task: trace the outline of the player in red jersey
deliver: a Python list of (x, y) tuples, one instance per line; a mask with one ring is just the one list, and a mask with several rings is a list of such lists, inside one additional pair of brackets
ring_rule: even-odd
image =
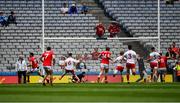
[(43, 84), (45, 87), (46, 83), (45, 85), (45, 81), (50, 75), (50, 83), (52, 86), (53, 76), (53, 71), (52, 66), (56, 65), (55, 64), (55, 56), (52, 50), (51, 51), (51, 47), (47, 47), (47, 51), (46, 51), (41, 55), (40, 59), (43, 63), (43, 67), (46, 73), (46, 75), (44, 79), (43, 80)]
[(37, 58), (33, 55), (35, 54), (31, 52), (30, 51), (28, 59), (29, 63), (30, 70), (27, 74), (28, 82), (30, 82), (30, 74), (32, 73), (36, 73), (40, 76), (44, 78), (44, 75), (42, 75), (40, 70), (39, 67)]
[(101, 62), (100, 66), (101, 70), (98, 76), (98, 78), (97, 82), (99, 83), (100, 82), (100, 78), (103, 73), (104, 73), (105, 81), (105, 83), (109, 82), (107, 80), (107, 75), (109, 67), (109, 60), (111, 60), (111, 55), (110, 48), (108, 47), (106, 47), (106, 51), (102, 51), (99, 56), (101, 58)]
[(164, 82), (165, 81), (165, 77), (167, 68), (166, 69), (167, 65), (167, 59), (169, 59), (165, 56), (162, 56), (162, 53), (160, 53), (160, 56), (158, 62), (159, 63), (158, 68), (158, 75), (160, 76), (161, 82)]

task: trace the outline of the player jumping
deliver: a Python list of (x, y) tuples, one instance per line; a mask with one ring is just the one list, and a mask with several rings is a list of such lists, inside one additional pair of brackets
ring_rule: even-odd
[(158, 60), (160, 56), (161, 55), (157, 52), (156, 51), (154, 47), (153, 48), (152, 46), (151, 51), (149, 58), (148, 57), (147, 61), (150, 61), (151, 73), (151, 81), (157, 82), (158, 77), (157, 74), (158, 64)]
[(111, 60), (110, 56), (111, 58), (111, 55), (110, 48), (108, 47), (106, 47), (106, 51), (102, 51), (99, 56), (102, 60), (101, 59), (101, 63), (100, 66), (101, 70), (98, 76), (97, 82), (99, 83), (100, 82), (100, 78), (103, 73), (104, 73), (105, 81), (105, 83), (108, 83), (107, 79), (107, 75), (109, 68), (109, 60)]
[(116, 63), (116, 67), (114, 71), (113, 77), (115, 77), (118, 72), (119, 71), (121, 75), (121, 82), (123, 82), (123, 78), (122, 73), (124, 69), (124, 62), (123, 64), (124, 60), (123, 57), (124, 53), (125, 52), (121, 51), (119, 56), (114, 60), (114, 63)]
[(51, 47), (47, 47), (47, 51), (44, 52), (40, 58), (40, 59), (43, 63), (43, 67), (46, 73), (46, 75), (44, 79), (43, 80), (43, 84), (45, 87), (46, 83), (45, 85), (45, 81), (50, 75), (50, 83), (52, 87), (53, 83), (52, 85), (53, 79), (53, 71), (52, 66), (56, 65), (55, 64), (55, 56), (52, 50), (51, 51)]
[(72, 57), (72, 53), (70, 53), (69, 52), (68, 57), (65, 61), (65, 66), (66, 64), (65, 68), (65, 72), (64, 73), (59, 79), (60, 81), (67, 73), (71, 73), (77, 80), (77, 82), (80, 82), (79, 78), (77, 77), (74, 70), (75, 68), (75, 64), (79, 62), (80, 61), (73, 58)]
[(137, 57), (136, 52), (132, 50), (132, 46), (130, 45), (128, 45), (128, 51), (126, 51), (124, 55), (124, 59), (126, 60), (126, 65), (127, 71), (126, 76), (127, 78), (127, 82), (130, 83), (129, 80), (130, 76), (129, 78), (130, 72), (130, 70), (132, 70), (132, 74), (135, 75), (136, 73), (135, 67), (136, 65), (135, 66), (136, 62), (137, 58), (136, 60)]

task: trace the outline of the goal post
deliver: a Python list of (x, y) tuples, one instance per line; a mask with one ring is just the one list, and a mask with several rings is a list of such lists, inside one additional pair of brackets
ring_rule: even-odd
[[(45, 26), (44, 22), (45, 16), (45, 12), (44, 1), (46, 0), (42, 0), (42, 41), (40, 43), (42, 51), (44, 52), (45, 44), (45, 40), (62, 40), (66, 39), (67, 40), (96, 40), (96, 38), (91, 37), (93, 38), (80, 37), (82, 38), (76, 37), (60, 37), (56, 38), (56, 37), (51, 38), (49, 37), (45, 37), (45, 30), (44, 32), (45, 27), (44, 24)], [(158, 25), (157, 29), (158, 31), (157, 33), (157, 37), (127, 37), (111, 38), (107, 38), (107, 40), (128, 40), (126, 39), (131, 40), (148, 40), (153, 39), (151, 40), (156, 40), (158, 41), (157, 46), (159, 53), (161, 50), (161, 42), (160, 35), (161, 37), (160, 30), (160, 0), (158, 0), (158, 6), (157, 10), (158, 8), (158, 12), (157, 14), (158, 18), (157, 22), (158, 20), (157, 25)]]

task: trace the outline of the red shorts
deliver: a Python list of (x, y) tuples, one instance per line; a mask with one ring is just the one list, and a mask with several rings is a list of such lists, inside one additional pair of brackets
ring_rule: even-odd
[(71, 73), (72, 75), (76, 75), (75, 74), (74, 70), (69, 70), (65, 69), (65, 73)]
[(135, 69), (135, 66), (137, 65), (130, 63), (126, 63), (126, 68), (129, 69)]
[(116, 70), (121, 71), (123, 71), (124, 67), (120, 66), (118, 66), (117, 65)]
[(177, 76), (179, 77), (180, 75), (180, 70), (177, 70), (176, 75)]
[(154, 62), (150, 62), (150, 66), (152, 70), (153, 69), (156, 67), (158, 67), (158, 63)]

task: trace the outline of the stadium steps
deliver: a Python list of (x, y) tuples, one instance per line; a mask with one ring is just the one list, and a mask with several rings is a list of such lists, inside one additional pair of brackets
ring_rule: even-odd
[(142, 57), (147, 58), (149, 53), (149, 52), (146, 48), (145, 49), (143, 45), (141, 45), (139, 41), (135, 41), (131, 42), (127, 42), (123, 44), (128, 45), (132, 45), (133, 48), (131, 48), (135, 51), (136, 51), (137, 54), (140, 54), (140, 56), (144, 56)]
[[(100, 4), (98, 4), (98, 0), (83, 0), (85, 1), (81, 0), (82, 3), (82, 1), (87, 3), (90, 8), (92, 8), (94, 9), (90, 11), (93, 15), (97, 17), (97, 19), (100, 19), (98, 20), (104, 24), (107, 29), (108, 27), (111, 22), (112, 20), (113, 22), (113, 19), (107, 16), (104, 10)], [(126, 37), (127, 36), (125, 32), (123, 31), (119, 33), (118, 37)]]
[[(87, 1), (89, 7), (90, 6), (92, 8), (97, 8), (93, 10), (95, 11), (92, 11), (92, 14), (96, 16), (97, 18), (98, 16), (99, 21), (103, 23), (107, 29), (108, 27), (108, 26), (111, 22), (112, 20), (113, 22), (113, 19), (107, 15), (106, 14), (104, 10), (102, 5), (100, 4), (98, 0), (84, 0), (86, 3)], [(139, 54), (146, 55), (146, 57), (148, 52), (144, 52), (146, 49), (143, 47), (144, 46), (139, 43), (141, 42), (135, 41), (133, 42), (126, 42), (125, 45), (131, 45), (133, 46), (135, 51)], [(118, 37), (131, 37), (128, 32), (125, 32), (121, 26), (121, 31), (122, 32), (118, 33)], [(81, 2), (83, 1), (83, 0), (80, 0), (82, 1)]]

